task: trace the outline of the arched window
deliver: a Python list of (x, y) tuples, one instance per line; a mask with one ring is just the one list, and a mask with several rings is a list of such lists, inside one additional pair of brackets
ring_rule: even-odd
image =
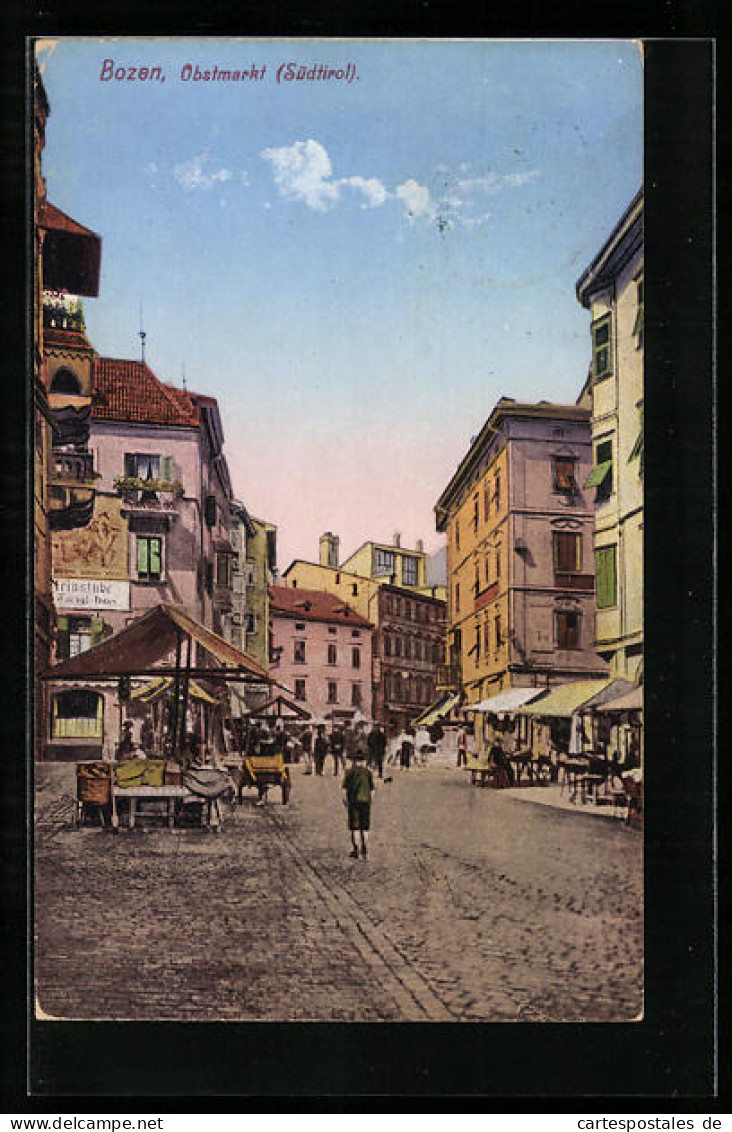
[(52, 707), (52, 738), (103, 738), (103, 698), (101, 694), (80, 689), (58, 693), (54, 696)]
[(77, 395), (81, 395), (81, 385), (79, 380), (73, 372), (66, 368), (61, 368), (55, 373), (51, 383), (50, 389), (51, 393), (57, 393)]

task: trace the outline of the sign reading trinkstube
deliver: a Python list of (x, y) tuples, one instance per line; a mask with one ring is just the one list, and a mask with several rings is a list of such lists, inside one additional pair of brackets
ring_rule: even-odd
[(61, 579), (53, 579), (54, 603), (58, 609), (71, 610), (94, 610), (111, 609), (125, 611), (130, 610), (130, 585), (128, 581), (118, 581), (83, 579)]

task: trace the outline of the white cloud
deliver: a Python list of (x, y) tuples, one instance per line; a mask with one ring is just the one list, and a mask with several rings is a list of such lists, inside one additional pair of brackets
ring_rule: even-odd
[(287, 147), (267, 148), (261, 152), (261, 156), (272, 163), (274, 179), (282, 196), (291, 200), (300, 200), (313, 210), (324, 212), (339, 199), (339, 183), (331, 181), (332, 169), (330, 159), (324, 147), (310, 138), (308, 141), (298, 141)]
[(412, 178), (397, 187), (395, 193), (396, 197), (401, 200), (408, 218), (413, 222), (417, 218), (424, 217), (431, 220), (435, 218), (437, 211), (435, 203), (428, 189), (417, 182)]
[(154, 162), (149, 162), (144, 168), (144, 172), (147, 176), (151, 177), (158, 173), (158, 165)]
[(250, 181), (249, 174), (244, 170), (240, 175), (240, 179), (243, 185), (248, 186), (250, 185)]
[(514, 173), (505, 175), (504, 180), (505, 184), (511, 187), (519, 187), (529, 182), (539, 175), (538, 170), (531, 170), (526, 172)]
[(207, 154), (202, 154), (186, 162), (176, 164), (173, 171), (174, 178), (185, 191), (206, 190), (211, 188), (216, 184), (230, 181), (233, 176), (232, 172), (226, 168), (212, 169), (213, 161)]
[(381, 205), (392, 196), (378, 178), (364, 178), (360, 176), (355, 176), (342, 179), (337, 183), (361, 191), (367, 200), (362, 206), (373, 208)]

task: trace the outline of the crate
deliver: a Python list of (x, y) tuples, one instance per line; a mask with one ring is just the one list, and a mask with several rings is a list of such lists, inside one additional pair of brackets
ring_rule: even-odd
[(172, 760), (166, 760), (164, 770), (164, 775), (163, 779), (164, 785), (172, 785), (179, 786), (182, 782), (182, 767), (176, 762)]

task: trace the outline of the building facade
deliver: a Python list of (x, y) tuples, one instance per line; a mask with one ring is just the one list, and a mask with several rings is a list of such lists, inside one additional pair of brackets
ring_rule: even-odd
[(272, 678), (292, 691), (295, 701), (317, 720), (332, 719), (372, 718), (371, 672), (372, 668), (372, 623), (333, 595), (306, 589), (274, 586), (269, 589), (274, 663), (271, 669)]
[(376, 591), (373, 606), (376, 610), (373, 644), (373, 717), (383, 725), (388, 734), (395, 735), (411, 724), (434, 701), (440, 668), (444, 659), (446, 636), (446, 602), (426, 595), (391, 585), (382, 585)]
[[(228, 536), (231, 489), (223, 450), (223, 435), (215, 400), (165, 386), (145, 363), (96, 357), (89, 443), (97, 476), (93, 517), (85, 528), (54, 531), (52, 544), (53, 582), (57, 619), (56, 660), (74, 656), (129, 625), (149, 609), (161, 603), (182, 606), (192, 617), (221, 634), (223, 617), (231, 607), (233, 551)], [(79, 752), (94, 756), (115, 743), (118, 728), (117, 689), (109, 685), (51, 686), (47, 757), (75, 757)]]
[(465, 706), (479, 702), (508, 687), (553, 684), (606, 674), (606, 664), (595, 655), (595, 611), (592, 498), (582, 487), (593, 469), (589, 411), (577, 406), (521, 404), (502, 397), (435, 506), (437, 530), (447, 534), (449, 602), (446, 664), (440, 675), (439, 688), (461, 692)]
[(597, 592), (596, 647), (599, 656), (609, 663), (611, 675), (639, 683), (642, 677), (643, 635), (643, 312), (644, 301), (643, 194), (640, 190), (618, 224), (576, 285), (578, 299), (591, 315), (592, 363), (587, 389), (591, 396), (594, 466), (586, 488), (594, 493)]

